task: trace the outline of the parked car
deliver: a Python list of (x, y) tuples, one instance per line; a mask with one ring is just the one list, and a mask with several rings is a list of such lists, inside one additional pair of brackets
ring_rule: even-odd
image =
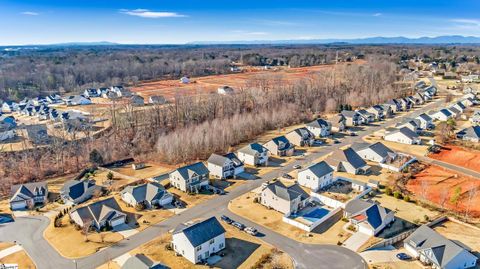
[(243, 224), (235, 221), (231, 223), (232, 225), (233, 226), (239, 229), (239, 230), (243, 230), (247, 227)]
[(181, 202), (183, 201), (176, 200), (174, 203), (174, 206), (177, 208), (182, 209), (180, 208), (185, 208), (185, 203)]
[(296, 169), (301, 169), (302, 166), (300, 165), (294, 165), (293, 168)]
[(252, 227), (247, 227), (243, 230), (247, 233), (254, 236), (258, 234), (258, 233), (257, 229), (256, 229)]
[(411, 258), (412, 257), (405, 253), (399, 253), (395, 256), (399, 259), (402, 260), (410, 260)]
[(290, 175), (286, 173), (285, 173), (281, 175), (283, 176), (282, 177), (286, 179), (293, 179), (295, 178)]
[(338, 140), (333, 140), (334, 145), (335, 144), (339, 144), (341, 142)]
[(350, 136), (357, 136), (357, 133), (352, 131), (352, 132), (349, 133)]
[(227, 223), (228, 224), (230, 224), (234, 221), (228, 217), (224, 215), (222, 215), (221, 218), (221, 220)]

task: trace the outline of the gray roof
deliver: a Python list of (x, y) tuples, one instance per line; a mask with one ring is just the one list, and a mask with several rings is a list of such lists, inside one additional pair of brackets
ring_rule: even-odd
[(95, 182), (91, 180), (69, 180), (63, 185), (61, 190), (60, 191), (63, 195), (67, 196), (74, 200), (84, 195), (87, 190), (95, 186)]
[(132, 256), (125, 261), (121, 268), (124, 269), (157, 269), (168, 268), (160, 264), (156, 264), (151, 260), (149, 258), (142, 254), (137, 254), (133, 256)]
[(410, 139), (414, 139), (419, 137), (419, 135), (410, 129), (406, 127), (402, 127), (402, 128), (395, 130), (388, 134), (385, 135), (389, 135), (400, 132), (401, 133), (406, 136), (410, 138)]
[(473, 126), (466, 128), (457, 133), (460, 134), (464, 135), (463, 136), (463, 137), (470, 138), (476, 138), (476, 139), (480, 138), (480, 126)]
[(222, 225), (218, 221), (215, 217), (211, 217), (211, 218), (198, 222), (188, 225), (182, 224), (176, 227), (172, 234), (183, 233), (194, 247), (196, 247), (226, 232)]
[(198, 162), (196, 163), (181, 167), (175, 170), (176, 171), (178, 171), (181, 176), (185, 179), (191, 178), (193, 174), (201, 175), (205, 175), (209, 173), (209, 171), (207, 167), (201, 162)]
[(440, 234), (426, 225), (423, 225), (416, 230), (408, 237), (403, 241), (414, 248), (419, 251), (426, 250), (431, 250), (433, 255), (429, 257), (431, 261), (435, 263), (442, 268), (443, 268), (452, 260), (458, 255), (463, 254), (470, 255), (472, 259), (477, 259), (475, 256), (459, 245)]
[(333, 172), (334, 170), (324, 161), (322, 161), (315, 164), (309, 166), (299, 171), (300, 172), (308, 170), (310, 170), (315, 176), (320, 177), (321, 177), (328, 174)]
[(431, 121), (433, 120), (430, 116), (425, 113), (420, 114), (417, 118), (420, 118), (426, 121)]
[(95, 202), (91, 204), (76, 208), (70, 213), (72, 214), (76, 212), (84, 223), (88, 221), (94, 221), (98, 223), (103, 220), (109, 220), (113, 215), (109, 213), (114, 211), (120, 214), (125, 214), (121, 209), (115, 199), (112, 197), (107, 199)]
[[(282, 150), (291, 148), (293, 146), (288, 139), (284, 136), (279, 136), (271, 139), (267, 144), (271, 142), (272, 142), (279, 147), (278, 148), (278, 150)], [(280, 147), (278, 146), (282, 145), (282, 147)]]
[(137, 203), (139, 202), (146, 201), (152, 202), (153, 200), (157, 200), (162, 198), (162, 197), (170, 195), (161, 184), (154, 182), (150, 182), (152, 183), (148, 183), (135, 186), (128, 186), (121, 192), (124, 193), (131, 193)]
[(343, 150), (342, 149), (338, 149), (334, 151), (333, 152), (325, 161), (330, 165), (336, 167), (337, 167), (340, 162), (347, 162), (351, 164), (355, 169), (363, 167), (367, 165), (365, 161), (351, 148), (348, 148)]
[(47, 190), (48, 190), (46, 182), (32, 182), (34, 183), (29, 183), (13, 185), (11, 188), (11, 200), (15, 199), (18, 196), (23, 199), (29, 198), (33, 198), (38, 191), (40, 191), (45, 194)]
[(369, 148), (376, 153), (382, 157), (386, 157), (389, 155), (394, 154), (394, 151), (387, 147), (382, 143), (381, 142), (377, 142), (373, 144), (371, 144), (364, 142), (360, 142), (362, 143), (354, 143), (351, 147), (353, 150), (358, 151), (368, 148)]
[(258, 143), (252, 143), (238, 150), (238, 152), (240, 152), (251, 155), (254, 155), (258, 153), (262, 153), (267, 151), (269, 150), (262, 145)]
[(317, 128), (326, 128), (330, 126), (328, 125), (332, 125), (329, 122), (323, 119), (317, 119), (313, 121), (306, 124), (306, 126)]
[(302, 201), (303, 200), (307, 198), (308, 198), (308, 194), (297, 184), (294, 184), (288, 187), (285, 186), (281, 181), (277, 180), (267, 185), (267, 188), (271, 190), (276, 196), (284, 200), (291, 201), (295, 199), (300, 196)]
[(353, 217), (357, 215), (363, 214), (366, 216), (367, 220), (366, 220), (372, 228), (377, 229), (383, 222), (385, 218), (388, 214), (390, 210), (383, 207), (376, 203), (362, 200), (360, 199), (354, 199), (346, 203), (345, 210), (350, 217)]
[(351, 118), (355, 117), (356, 114), (357, 116), (357, 112), (355, 111), (346, 110), (342, 110), (341, 113), (345, 118)]
[[(289, 133), (289, 134), (293, 133), (298, 135), (301, 138), (307, 138), (315, 136), (306, 128), (302, 128), (304, 127), (300, 128), (297, 128)], [(280, 138), (282, 137), (277, 137)], [(287, 140), (288, 142), (288, 139)]]
[(235, 167), (239, 167), (243, 165), (243, 164), (234, 153), (229, 153), (224, 155), (220, 155), (213, 153), (206, 162), (211, 163), (223, 167), (228, 160), (232, 161)]

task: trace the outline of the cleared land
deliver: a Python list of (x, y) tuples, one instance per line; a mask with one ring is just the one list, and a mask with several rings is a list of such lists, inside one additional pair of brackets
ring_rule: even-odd
[(28, 255), (24, 250), (20, 250), (22, 251), (19, 251), (4, 257), (0, 259), (0, 264), (17, 264), (18, 268), (25, 269), (35, 269), (36, 267), (35, 265)]
[(406, 202), (400, 199), (394, 198), (393, 196), (389, 196), (385, 194), (380, 194), (376, 196), (371, 200), (377, 201), (384, 207), (389, 209), (395, 211), (395, 217), (413, 223), (417, 220), (423, 220), (425, 215), (432, 219), (439, 215), (439, 213), (419, 206), (414, 203), (410, 202)]
[[(410, 192), (414, 193), (416, 197), (423, 197), (432, 202), (438, 205), (442, 205), (442, 200), (445, 200), (444, 206), (447, 208), (457, 212), (464, 212), (468, 208), (470, 216), (475, 217), (480, 216), (480, 182), (478, 179), (454, 172), (450, 170), (433, 165), (431, 165), (416, 175), (414, 179), (409, 180), (406, 187)], [(460, 192), (458, 199), (454, 199), (455, 193), (458, 189)], [(443, 199), (445, 195), (447, 199)]]
[(434, 227), (434, 231), (435, 230), (446, 237), (452, 240), (458, 241), (467, 246), (479, 255), (480, 249), (480, 228), (473, 227), (469, 225), (464, 224), (452, 221), (446, 221)]
[(449, 163), (467, 168), (475, 171), (480, 172), (480, 152), (478, 151), (461, 147), (452, 145), (448, 145), (442, 149), (439, 153), (433, 153), (428, 156), (431, 158), (436, 159), (444, 162)]

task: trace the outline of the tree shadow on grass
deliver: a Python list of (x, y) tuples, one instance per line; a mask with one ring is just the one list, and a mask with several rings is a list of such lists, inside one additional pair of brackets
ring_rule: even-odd
[(224, 268), (237, 268), (262, 245), (259, 244), (240, 239), (236, 238), (226, 238), (226, 248), (222, 251), (226, 254), (219, 262), (215, 264), (215, 267)]

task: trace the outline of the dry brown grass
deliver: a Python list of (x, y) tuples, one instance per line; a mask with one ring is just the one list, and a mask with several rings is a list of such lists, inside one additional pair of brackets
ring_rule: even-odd
[(283, 235), (295, 240), (306, 243), (327, 244), (336, 244), (338, 241), (343, 242), (350, 236), (342, 228), (345, 223), (343, 221), (339, 221), (332, 226), (326, 231), (320, 234), (314, 233), (310, 233), (310, 237), (307, 232), (298, 228), (283, 222), (282, 218), (283, 214), (273, 210), (270, 210), (258, 203), (254, 203), (253, 200), (256, 194), (251, 192), (234, 199), (229, 205), (229, 210), (254, 222), (265, 227), (275, 231)]
[(459, 223), (451, 221), (446, 221), (434, 227), (434, 230), (451, 240), (455, 240), (461, 242), (476, 252), (480, 252), (480, 229)]
[(173, 170), (175, 167), (163, 165), (159, 165), (151, 163), (146, 163), (146, 167), (142, 169), (136, 170), (132, 169), (132, 165), (130, 164), (125, 165), (121, 167), (113, 168), (111, 169), (114, 171), (127, 176), (134, 177), (140, 179), (145, 179), (164, 174), (169, 172)]
[(406, 202), (400, 199), (397, 199), (392, 196), (389, 196), (385, 194), (381, 194), (372, 199), (379, 202), (382, 206), (395, 211), (395, 216), (397, 217), (413, 223), (415, 219), (422, 220), (426, 214), (431, 219), (439, 215), (439, 213), (417, 205), (411, 202)]
[(0, 259), (0, 264), (17, 264), (20, 269), (35, 269), (36, 267), (32, 260), (30, 258), (25, 251), (22, 250), (9, 255)]
[(56, 229), (53, 225), (53, 218), (44, 233), (45, 239), (63, 256), (69, 258), (81, 258), (92, 254), (98, 251), (102, 248), (107, 247), (123, 239), (123, 236), (118, 233), (112, 232), (100, 232), (102, 233), (92, 232), (88, 234), (88, 242), (85, 241), (85, 237), (81, 231), (75, 229), (74, 225), (69, 223), (69, 216), (65, 216), (62, 220), (63, 226)]
[(170, 187), (167, 191), (178, 197), (184, 202), (186, 203), (188, 208), (192, 207), (211, 199), (215, 198), (218, 195), (208, 192), (202, 195), (202, 193), (190, 195), (182, 191), (172, 187)]

